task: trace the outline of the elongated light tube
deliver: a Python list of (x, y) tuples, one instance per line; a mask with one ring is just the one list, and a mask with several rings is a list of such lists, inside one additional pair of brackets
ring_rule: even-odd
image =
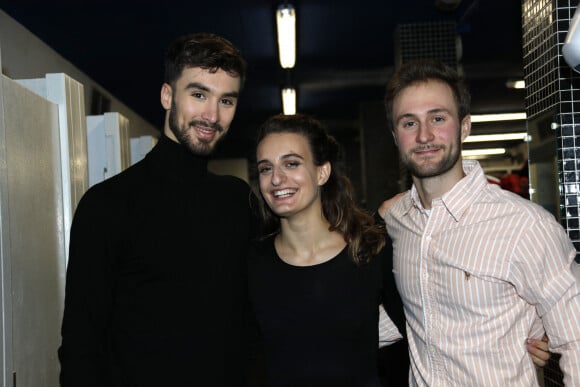
[(283, 115), (292, 115), (296, 114), (296, 90), (293, 88), (283, 88), (282, 91), (282, 95)]
[(471, 123), (482, 122), (506, 121), (517, 120), (526, 120), (526, 112), (519, 112), (517, 113), (510, 113), (488, 114), (475, 114), (471, 115)]
[(282, 68), (292, 68), (295, 66), (296, 56), (296, 16), (294, 6), (287, 4), (286, 5), (282, 5), (278, 8), (276, 13), (277, 29), (278, 38), (279, 58)]
[(487, 134), (479, 135), (471, 135), (467, 137), (464, 141), (465, 143), (474, 142), (490, 142), (499, 141), (522, 140), (526, 140), (527, 132), (515, 132), (513, 133)]
[(506, 154), (506, 149), (504, 148), (487, 148), (485, 149), (463, 150), (462, 151), (462, 156), (465, 158), (477, 158), (485, 156)]
[(523, 80), (512, 80), (506, 82), (506, 86), (507, 88), (516, 89), (524, 89), (525, 87), (525, 81)]

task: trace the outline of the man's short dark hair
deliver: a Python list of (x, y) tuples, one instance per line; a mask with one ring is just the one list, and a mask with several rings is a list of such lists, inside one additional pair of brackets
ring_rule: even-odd
[(214, 73), (221, 69), (229, 74), (240, 78), (240, 84), (243, 85), (246, 77), (246, 63), (238, 49), (228, 40), (220, 36), (209, 33), (194, 33), (177, 38), (169, 45), (165, 59), (165, 67), (164, 82), (173, 86), (174, 82), (179, 78), (185, 68), (189, 68), (198, 67)]
[(448, 85), (452, 90), (457, 107), (459, 122), (470, 113), (471, 96), (464, 81), (459, 75), (457, 71), (444, 63), (436, 60), (418, 60), (403, 64), (395, 73), (389, 82), (386, 87), (385, 100), (385, 104), (388, 127), (394, 131), (393, 112), (393, 102), (397, 95), (404, 89), (417, 83), (433, 80), (440, 81)]

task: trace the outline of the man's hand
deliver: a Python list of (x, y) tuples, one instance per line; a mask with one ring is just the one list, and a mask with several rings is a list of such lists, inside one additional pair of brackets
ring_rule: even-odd
[(401, 193), (399, 193), (389, 199), (385, 200), (380, 206), (378, 209), (378, 213), (384, 220), (386, 213), (391, 206), (405, 194), (405, 192)]
[(550, 353), (548, 349), (548, 339), (546, 335), (541, 339), (528, 339), (526, 343), (526, 348), (532, 359), (535, 365), (540, 368), (545, 366), (550, 358)]

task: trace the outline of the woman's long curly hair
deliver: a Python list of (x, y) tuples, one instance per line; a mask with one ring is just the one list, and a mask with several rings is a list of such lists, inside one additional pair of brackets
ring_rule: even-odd
[[(321, 199), (324, 216), (330, 224), (329, 231), (340, 231), (349, 247), (349, 251), (355, 263), (361, 265), (369, 262), (371, 258), (379, 253), (385, 244), (385, 236), (386, 232), (384, 226), (375, 223), (373, 217), (355, 203), (352, 184), (348, 178), (340, 171), (338, 163), (340, 152), (340, 148), (335, 138), (329, 135), (321, 122), (308, 115), (297, 114), (295, 115), (277, 115), (270, 118), (259, 128), (257, 136), (257, 146), (267, 135), (275, 133), (293, 133), (301, 135), (308, 141), (315, 165), (320, 167), (328, 161), (331, 166), (331, 173), (327, 181), (321, 188)], [(261, 194), (258, 195), (259, 212), (263, 222), (263, 235), (270, 235), (280, 231), (280, 219), (268, 206)]]

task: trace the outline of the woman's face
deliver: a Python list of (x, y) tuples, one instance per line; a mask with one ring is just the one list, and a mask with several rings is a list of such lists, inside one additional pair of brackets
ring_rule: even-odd
[(325, 183), (330, 172), (330, 164), (326, 163), (322, 166), (315, 166), (313, 156), (308, 141), (303, 135), (294, 133), (271, 133), (262, 139), (257, 148), (257, 161), (260, 190), (264, 199), (273, 212), (277, 215), (284, 218), (289, 217), (312, 208), (316, 202), (320, 207), (320, 194), (319, 187)]

